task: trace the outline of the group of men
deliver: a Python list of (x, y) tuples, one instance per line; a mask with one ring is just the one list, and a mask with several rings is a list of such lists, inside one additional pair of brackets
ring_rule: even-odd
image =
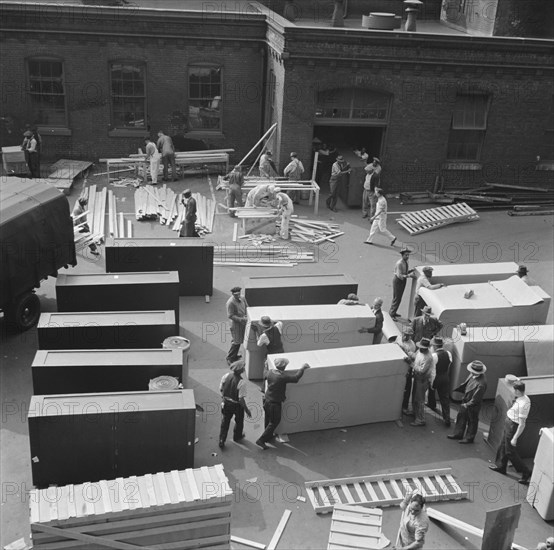
[[(173, 181), (178, 181), (176, 165), (175, 148), (172, 138), (164, 133), (161, 129), (158, 133), (158, 138), (156, 143), (153, 142), (149, 135), (144, 138), (145, 146), (145, 162), (149, 166), (152, 185), (158, 184), (158, 175), (160, 164), (163, 163), (163, 181), (169, 181), (169, 166), (171, 166), (171, 172)], [(144, 182), (147, 183), (147, 172), (145, 166), (144, 175)]]

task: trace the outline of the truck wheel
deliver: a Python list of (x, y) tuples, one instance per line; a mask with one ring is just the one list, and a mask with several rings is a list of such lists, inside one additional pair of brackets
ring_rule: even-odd
[(36, 294), (32, 292), (28, 292), (18, 297), (10, 312), (11, 319), (19, 330), (24, 331), (29, 329), (36, 325), (39, 319), (41, 310), (40, 301)]

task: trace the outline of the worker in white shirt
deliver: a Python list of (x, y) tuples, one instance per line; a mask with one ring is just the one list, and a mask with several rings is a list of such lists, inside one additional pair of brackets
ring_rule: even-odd
[(444, 287), (445, 285), (441, 283), (433, 284), (430, 279), (432, 276), (433, 268), (429, 266), (424, 266), (422, 269), (422, 274), (417, 278), (414, 295), (414, 317), (417, 317), (421, 315), (423, 309), (427, 304), (419, 294), (420, 288), (427, 288), (430, 290), (435, 290)]
[[(150, 164), (150, 170), (152, 181), (152, 185), (156, 185), (157, 183), (160, 164), (161, 156), (156, 146), (149, 137), (146, 137), (144, 141), (145, 141), (145, 145), (146, 155), (145, 161)], [(147, 184), (147, 177), (146, 170), (145, 168), (144, 181)]]
[(531, 475), (531, 471), (522, 460), (517, 450), (517, 443), (525, 428), (526, 423), (531, 407), (531, 402), (529, 398), (525, 393), (525, 386), (524, 382), (517, 380), (513, 385), (515, 396), (512, 406), (507, 412), (505, 420), (504, 430), (502, 440), (496, 454), (495, 464), (488, 465), (490, 469), (497, 472), (506, 475), (507, 465), (509, 460), (522, 477), (517, 481), (521, 484), (528, 485)]
[(291, 198), (286, 193), (280, 192), (276, 194), (278, 212), (281, 216), (280, 237), (286, 240), (290, 238), (289, 229), (290, 220), (294, 210), (293, 202)]
[(376, 212), (370, 219), (371, 224), (370, 232), (365, 244), (372, 245), (375, 234), (379, 232), (391, 239), (390, 246), (395, 246), (396, 238), (387, 228), (387, 202), (382, 189), (378, 187), (375, 190), (375, 196), (377, 197)]
[(245, 208), (260, 207), (267, 207), (271, 201), (275, 200), (276, 193), (280, 192), (281, 189), (272, 184), (260, 184), (250, 190), (247, 196), (245, 204)]
[(277, 169), (272, 159), (272, 151), (266, 151), (260, 156), (259, 167), (260, 176), (269, 179), (271, 176), (272, 170), (275, 175), (279, 175)]

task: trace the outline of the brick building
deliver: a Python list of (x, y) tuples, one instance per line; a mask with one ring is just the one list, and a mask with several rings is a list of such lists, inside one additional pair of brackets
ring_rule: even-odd
[[(295, 150), (309, 167), (314, 139), (331, 143), (347, 156), (358, 146), (383, 159), (383, 179), (388, 191), (430, 188), (438, 175), (449, 185), (474, 187), (483, 181), (550, 185), (554, 156), (553, 70), (554, 54), (551, 28), (536, 13), (544, 3), (528, 0), (520, 13), (535, 15), (517, 18), (512, 0), (497, 0), (495, 10), (473, 1), (474, 15), (454, 18), (455, 9), (463, 15), (468, 6), (430, 0), (424, 4), (416, 32), (362, 29), (361, 16), (371, 11), (390, 11), (402, 16), (404, 8), (400, 0), (350, 0), (343, 28), (330, 27), (333, 1), (295, 0), (285, 19), (286, 1), (216, 2), (155, 0), (96, 2), (69, 0), (59, 2), (0, 2), (2, 22), (2, 146), (18, 143), (25, 124), (38, 125), (47, 158), (96, 158), (127, 155), (143, 144), (143, 136), (163, 128), (172, 135), (201, 140), (213, 148), (235, 148), (238, 161), (274, 121), (279, 127), (270, 145), (281, 170), (285, 165), (290, 151)], [(514, 28), (525, 38), (513, 37)]]

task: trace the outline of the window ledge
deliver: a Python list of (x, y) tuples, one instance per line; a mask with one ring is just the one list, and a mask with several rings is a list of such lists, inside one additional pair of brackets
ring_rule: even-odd
[(43, 126), (37, 125), (37, 129), (41, 137), (50, 136), (72, 136), (72, 130), (68, 128), (63, 127), (59, 127)]
[(448, 161), (442, 165), (442, 169), (447, 170), (454, 170), (475, 171), (482, 170), (482, 165), (480, 162), (464, 161)]
[(145, 128), (117, 128), (115, 129), (109, 130), (108, 135), (110, 137), (143, 137), (143, 138), (149, 134), (148, 130)]
[(554, 160), (544, 160), (537, 163), (536, 170), (543, 171), (554, 171)]
[(193, 130), (185, 134), (185, 137), (189, 138), (198, 139), (225, 139), (225, 135), (221, 132), (217, 131)]

